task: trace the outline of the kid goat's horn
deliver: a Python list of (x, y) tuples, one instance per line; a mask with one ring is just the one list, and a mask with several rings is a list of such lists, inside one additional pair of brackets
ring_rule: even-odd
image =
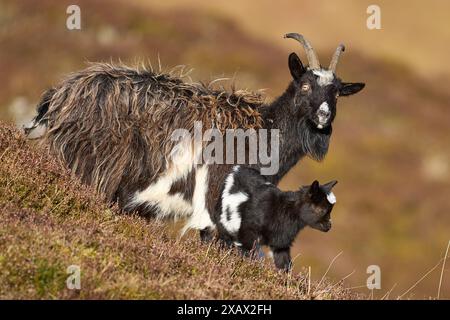
[(333, 56), (328, 69), (334, 73), (335, 73), (336, 69), (340, 56), (345, 50), (345, 46), (342, 44), (340, 44), (337, 48)]
[(314, 50), (309, 41), (308, 41), (301, 35), (297, 33), (287, 33), (289, 34), (285, 34), (284, 38), (291, 38), (296, 40), (301, 43), (305, 50), (309, 64), (310, 69), (320, 69), (320, 65), (319, 60)]

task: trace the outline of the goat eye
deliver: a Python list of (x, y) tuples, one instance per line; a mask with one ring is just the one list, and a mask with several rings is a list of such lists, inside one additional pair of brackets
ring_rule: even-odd
[(310, 90), (310, 85), (308, 83), (304, 83), (303, 85), (302, 83), (301, 90), (304, 92), (306, 92)]

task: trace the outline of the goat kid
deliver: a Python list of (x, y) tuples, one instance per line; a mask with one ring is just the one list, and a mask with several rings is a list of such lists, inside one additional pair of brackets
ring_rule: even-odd
[(226, 178), (222, 188), (221, 195), (212, 218), (217, 227), (218, 238), (228, 246), (237, 245), (244, 254), (250, 254), (254, 249), (259, 250), (260, 245), (268, 245), (272, 251), (276, 267), (288, 271), (291, 267), (290, 248), (298, 233), (307, 226), (325, 232), (331, 230), (331, 223), (330, 214), (337, 199), (331, 190), (338, 181), (332, 181), (321, 186), (317, 180), (309, 186), (304, 186), (294, 192), (282, 192), (255, 169), (241, 166), (235, 166), (232, 171)]

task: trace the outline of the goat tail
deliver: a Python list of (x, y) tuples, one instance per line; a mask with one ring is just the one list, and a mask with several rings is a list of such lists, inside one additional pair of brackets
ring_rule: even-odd
[(27, 124), (23, 126), (23, 129), (26, 136), (27, 136), (37, 127), (41, 125), (47, 126), (47, 121), (46, 117), (45, 117), (49, 109), (50, 103), (56, 91), (56, 89), (52, 88), (48, 90), (42, 95), (41, 101), (38, 104), (36, 108), (37, 115)]

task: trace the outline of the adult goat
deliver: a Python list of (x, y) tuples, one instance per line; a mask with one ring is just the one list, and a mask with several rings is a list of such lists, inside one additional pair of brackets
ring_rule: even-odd
[(223, 130), (230, 128), (277, 129), (280, 135), (279, 154), (279, 170), (268, 178), (275, 184), (305, 155), (321, 161), (327, 153), (335, 115), (337, 98), (357, 93), (364, 87), (364, 83), (345, 83), (335, 76), (336, 65), (345, 46), (339, 45), (327, 70), (322, 68), (315, 52), (308, 41), (298, 33), (290, 33), (284, 36), (299, 41), (306, 51), (309, 66), (305, 67), (295, 52), (289, 55), (289, 69), (293, 79), (283, 94), (270, 104), (265, 104), (260, 94), (241, 91), (214, 90), (203, 84), (187, 83), (172, 75), (105, 64), (94, 64), (86, 69), (68, 76), (62, 83), (46, 92), (37, 108), (38, 113), (26, 131), (30, 131), (37, 126), (44, 125), (47, 129), (43, 139), (54, 153), (85, 183), (92, 185), (111, 201), (118, 201), (120, 208), (160, 218), (171, 216), (188, 217), (187, 227), (203, 230), (214, 227), (209, 215), (218, 199), (222, 182), (230, 171), (231, 165), (209, 164), (197, 165), (196, 158), (198, 154), (190, 141), (185, 141), (178, 153), (182, 161), (173, 161), (171, 155), (177, 143), (170, 138), (174, 130), (181, 128), (193, 133), (195, 121), (201, 121), (205, 129), (216, 128)]

